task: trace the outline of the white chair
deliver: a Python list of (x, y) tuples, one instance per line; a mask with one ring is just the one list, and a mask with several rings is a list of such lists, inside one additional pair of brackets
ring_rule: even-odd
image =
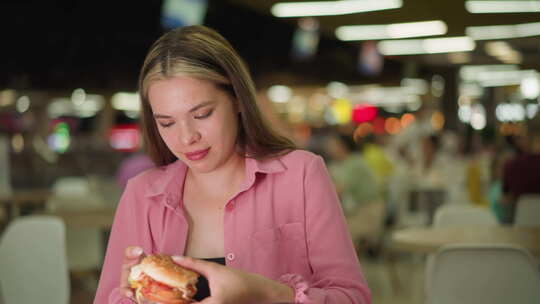
[(508, 245), (487, 245), (456, 244), (443, 247), (435, 254), (434, 262), (426, 268), (426, 274), (431, 280), (430, 288), (426, 290), (427, 304), (505, 304), (512, 303), (529, 304), (538, 303), (540, 296), (540, 275), (536, 264), (532, 257), (524, 248)]
[(23, 304), (40, 303), (63, 304), (69, 303), (70, 289), (69, 277), (67, 267), (65, 248), (65, 230), (63, 222), (58, 218), (50, 216), (26, 216), (17, 218), (9, 224), (0, 241), (0, 303), (9, 304)]
[[(103, 208), (106, 206), (101, 196), (92, 189), (92, 184), (88, 178), (81, 176), (70, 176), (58, 178), (52, 186), (52, 194), (47, 201), (47, 208), (53, 215), (55, 211), (75, 211), (84, 212), (88, 210)], [(104, 248), (103, 234), (98, 228), (88, 227), (73, 228), (68, 227), (66, 234), (66, 240), (68, 263), (69, 270), (75, 273), (83, 273), (81, 274), (95, 273), (101, 266), (103, 259)]]
[[(489, 210), (464, 204), (451, 204), (449, 205), (444, 205), (438, 208), (435, 212), (433, 224), (433, 228), (454, 227), (468, 227), (472, 229), (479, 226), (497, 226), (498, 224), (496, 217)], [(431, 288), (432, 279), (429, 273), (426, 273), (425, 282), (425, 289), (427, 290)], [(426, 264), (429, 269), (434, 262), (434, 254), (429, 254), (427, 257)]]
[(519, 226), (540, 226), (540, 194), (526, 194), (528, 195), (523, 195), (518, 199), (514, 221), (514, 225)]
[(437, 228), (443, 227), (464, 226), (494, 226), (498, 225), (497, 219), (493, 213), (487, 209), (465, 205), (449, 205), (445, 206), (442, 206), (437, 209), (434, 216), (433, 226)]

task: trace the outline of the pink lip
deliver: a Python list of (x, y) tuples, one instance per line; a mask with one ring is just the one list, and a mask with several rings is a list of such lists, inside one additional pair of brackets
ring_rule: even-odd
[(187, 158), (192, 161), (194, 161), (202, 159), (207, 155), (210, 149), (211, 148), (207, 148), (207, 149), (195, 151), (194, 152), (184, 153)]

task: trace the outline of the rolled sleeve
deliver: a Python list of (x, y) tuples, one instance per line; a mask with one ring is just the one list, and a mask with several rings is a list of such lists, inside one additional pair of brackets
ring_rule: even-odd
[(281, 283), (286, 285), (292, 288), (294, 292), (294, 303), (304, 303), (308, 300), (306, 292), (309, 287), (308, 282), (301, 276), (297, 274), (287, 274), (280, 277), (278, 281)]
[(134, 192), (136, 188), (129, 182), (122, 196), (117, 209), (108, 244), (104, 264), (102, 268), (101, 274), (96, 295), (94, 300), (94, 304), (129, 304), (136, 303), (122, 295), (119, 289), (121, 272), (125, 249), (129, 246), (142, 246), (139, 242), (137, 235), (137, 219), (135, 215), (134, 206), (136, 196)]
[(361, 270), (359, 262), (351, 239), (348, 230), (338, 197), (327, 170), (321, 157), (316, 156), (306, 168), (304, 180), (305, 198), (305, 217), (308, 251), (308, 257), (313, 273), (308, 286), (305, 291), (306, 297), (298, 296), (297, 303), (304, 303), (367, 304), (371, 303), (371, 294)]

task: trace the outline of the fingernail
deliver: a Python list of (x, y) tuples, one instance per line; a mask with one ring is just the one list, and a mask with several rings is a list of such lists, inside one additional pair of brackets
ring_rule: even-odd
[(142, 248), (140, 247), (132, 247), (130, 251), (132, 255), (138, 256), (142, 254), (143, 252)]
[(176, 262), (180, 262), (184, 260), (184, 257), (182, 256), (172, 256), (172, 259)]

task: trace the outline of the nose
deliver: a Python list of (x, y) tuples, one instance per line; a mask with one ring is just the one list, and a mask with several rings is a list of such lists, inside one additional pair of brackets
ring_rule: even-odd
[(185, 145), (190, 145), (200, 140), (201, 136), (199, 131), (191, 124), (186, 122), (186, 123), (182, 124), (182, 126), (179, 131), (180, 133), (179, 135), (181, 143)]

